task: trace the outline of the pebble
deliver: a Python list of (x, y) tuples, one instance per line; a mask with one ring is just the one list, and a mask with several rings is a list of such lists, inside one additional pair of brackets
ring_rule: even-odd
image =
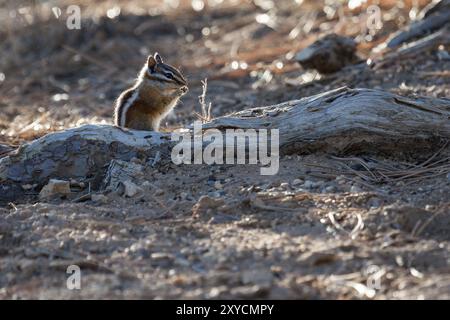
[(305, 182), (301, 179), (294, 179), (292, 183), (293, 186), (300, 185), (304, 183)]
[(350, 188), (350, 192), (353, 193), (359, 193), (363, 191), (361, 188), (355, 185), (354, 185)]
[(70, 186), (70, 182), (68, 181), (59, 180), (55, 179), (51, 179), (48, 184), (43, 187), (39, 195), (40, 200), (41, 199), (45, 199), (56, 195), (63, 196), (67, 195), (71, 193)]
[(225, 194), (226, 193), (222, 190), (218, 191), (210, 192), (209, 191), (208, 196), (215, 198), (219, 198)]
[(368, 205), (371, 209), (375, 209), (378, 208), (382, 205), (382, 201), (378, 198), (372, 198), (368, 201)]
[(124, 187), (124, 196), (127, 197), (131, 198), (135, 196), (139, 193), (143, 191), (142, 189), (132, 182), (128, 180), (124, 182), (122, 182), (122, 183)]
[(253, 284), (261, 286), (270, 286), (273, 280), (273, 273), (268, 270), (247, 270), (242, 273), (241, 277), (242, 283), (247, 285), (249, 284)]
[(306, 180), (305, 181), (303, 185), (304, 188), (307, 189), (312, 189), (314, 185), (312, 181)]
[(265, 297), (268, 292), (267, 288), (261, 288), (263, 287), (256, 285), (252, 285), (254, 286), (241, 286), (233, 288), (230, 290), (231, 295), (236, 296), (243, 299), (250, 299), (260, 297)]
[(285, 182), (284, 182), (280, 184), (280, 188), (281, 188), (285, 190), (290, 188), (290, 187), (289, 183)]
[(186, 200), (188, 196), (188, 193), (184, 192), (182, 192), (180, 193), (180, 197), (182, 200)]
[(102, 194), (92, 194), (91, 196), (91, 200), (95, 202), (103, 203), (104, 204), (108, 203), (109, 199), (108, 197)]
[(22, 184), (22, 189), (26, 191), (31, 190), (33, 187), (33, 185), (29, 184), (24, 184), (23, 186)]
[(219, 198), (220, 199), (210, 197), (208, 196), (202, 196), (198, 201), (192, 208), (193, 215), (197, 215), (205, 213), (209, 209), (215, 209), (223, 205), (224, 204), (224, 200)]
[(221, 182), (217, 180), (217, 181), (214, 182), (214, 187), (219, 190), (223, 189), (223, 186)]

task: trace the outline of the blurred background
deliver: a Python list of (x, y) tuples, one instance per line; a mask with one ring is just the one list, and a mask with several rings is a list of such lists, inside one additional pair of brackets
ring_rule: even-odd
[[(420, 12), (431, 1), (419, 0), (398, 1), (394, 0), (367, 1), (363, 0), (281, 0), (147, 0), (125, 1), (116, 0), (94, 1), (82, 0), (37, 1), (0, 1), (0, 139), (0, 143), (17, 144), (40, 136), (51, 131), (87, 123), (112, 123), (113, 104), (119, 93), (132, 84), (147, 55), (158, 51), (168, 63), (179, 67), (189, 80), (191, 90), (162, 127), (173, 129), (188, 124), (195, 119), (194, 111), (200, 112), (198, 98), (202, 91), (201, 80), (208, 78), (207, 101), (212, 102), (212, 115), (215, 117), (254, 106), (273, 104), (314, 94), (345, 85), (384, 89), (396, 92), (446, 96), (445, 86), (439, 86), (440, 79), (427, 78), (415, 86), (411, 74), (418, 68), (431, 68), (436, 64), (427, 57), (420, 57), (403, 65), (373, 73), (350, 73), (344, 71), (338, 75), (324, 76), (312, 70), (304, 70), (295, 60), (295, 54), (325, 34), (334, 33), (354, 38), (358, 44), (358, 54), (363, 62), (369, 57), (372, 49), (384, 41), (392, 33), (417, 18)], [(380, 10), (374, 16), (373, 5)]]

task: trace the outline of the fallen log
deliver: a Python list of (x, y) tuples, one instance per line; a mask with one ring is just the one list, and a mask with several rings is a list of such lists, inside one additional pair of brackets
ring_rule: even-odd
[[(409, 98), (378, 90), (341, 88), (321, 94), (271, 106), (254, 108), (216, 119), (204, 125), (203, 129), (215, 128), (222, 131), (229, 128), (252, 129), (279, 129), (280, 147), (280, 154), (320, 152), (334, 154), (384, 153), (393, 156), (416, 152), (425, 154), (436, 149), (442, 140), (450, 139), (450, 100), (425, 97)], [(170, 152), (174, 144), (169, 133), (163, 133), (127, 130), (108, 125), (87, 125), (53, 133), (21, 146), (17, 151), (0, 160), (0, 185), (9, 183), (43, 185), (51, 178), (87, 180), (101, 182), (105, 175), (108, 166), (113, 159), (128, 161), (133, 158), (140, 158), (153, 165), (160, 166), (171, 162)]]

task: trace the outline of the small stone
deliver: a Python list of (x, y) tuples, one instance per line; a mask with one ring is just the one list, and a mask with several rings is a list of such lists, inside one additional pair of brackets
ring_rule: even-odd
[(135, 157), (134, 157), (130, 159), (130, 162), (137, 164), (143, 164), (143, 161)]
[(221, 206), (224, 205), (224, 200), (220, 198), (213, 198), (209, 196), (201, 196), (199, 200), (197, 202), (192, 208), (193, 215), (200, 215), (205, 213), (210, 209), (216, 209)]
[(46, 199), (55, 196), (66, 196), (70, 194), (71, 193), (70, 186), (70, 182), (68, 181), (53, 179), (51, 179), (48, 184), (43, 187), (39, 195), (40, 200), (41, 199)]
[(175, 264), (179, 266), (185, 267), (189, 267), (191, 264), (192, 263), (188, 260), (184, 258), (178, 258), (175, 260)]
[(332, 186), (329, 186), (325, 187), (324, 191), (327, 193), (332, 193), (336, 191), (336, 188), (335, 187), (331, 185)]
[(152, 187), (152, 183), (149, 181), (147, 180), (142, 183), (142, 187), (148, 188)]
[(143, 190), (131, 181), (127, 180), (128, 181), (122, 182), (123, 188), (124, 186), (123, 196), (131, 198), (142, 192)]
[(31, 190), (33, 187), (33, 185), (29, 184), (24, 184), (23, 186), (22, 184), (22, 189), (26, 191)]
[(80, 182), (74, 179), (71, 179), (70, 182), (70, 186), (71, 188), (80, 189), (85, 189), (86, 185), (84, 182)]
[(281, 188), (285, 190), (289, 189), (290, 188), (289, 183), (285, 182), (284, 182), (280, 184), (280, 188)]
[(312, 188), (317, 188), (322, 186), (324, 183), (323, 181), (316, 181), (318, 182), (313, 182), (312, 186), (314, 187)]
[(271, 285), (273, 280), (273, 275), (271, 271), (262, 269), (261, 270), (255, 269), (257, 270), (247, 270), (242, 273), (241, 277), (242, 283), (246, 285), (251, 284), (253, 284), (265, 287)]
[(264, 288), (260, 286), (256, 285), (252, 285), (254, 286), (241, 286), (233, 288), (232, 288), (230, 292), (232, 296), (235, 296), (239, 298), (246, 299), (251, 299), (264, 297), (268, 294), (269, 290), (268, 288)]
[(363, 191), (361, 188), (355, 185), (354, 185), (350, 188), (350, 192), (353, 193), (359, 193)]
[(223, 186), (220, 181), (215, 181), (214, 183), (214, 187), (219, 190), (223, 188)]
[(292, 183), (293, 186), (295, 186), (303, 184), (304, 181), (301, 179), (294, 179)]
[(169, 259), (173, 259), (173, 255), (167, 253), (161, 252), (155, 252), (157, 253), (152, 253), (150, 257), (151, 257), (152, 260), (156, 260)]
[(378, 198), (374, 197), (372, 198), (368, 201), (368, 205), (371, 209), (375, 209), (380, 207), (382, 205), (382, 201)]
[(358, 58), (356, 54), (356, 43), (353, 39), (335, 34), (329, 34), (313, 43), (313, 44), (300, 51), (295, 58), (304, 68), (309, 68), (318, 70), (321, 73), (333, 73), (343, 68), (344, 66), (352, 64), (358, 61)]
[(220, 190), (218, 191), (208, 192), (208, 196), (212, 197), (213, 198), (219, 198), (225, 194), (226, 193), (222, 190)]
[(313, 183), (313, 182), (309, 180), (305, 180), (304, 184), (303, 185), (304, 188), (307, 189), (312, 189), (314, 184)]
[(151, 264), (155, 266), (166, 267), (168, 267), (173, 264), (174, 258), (173, 254), (161, 252), (155, 252), (157, 253), (152, 253), (150, 256), (151, 260)]
[(188, 193), (184, 192), (182, 192), (180, 193), (180, 197), (183, 201), (184, 200), (188, 197)]
[(91, 200), (95, 202), (97, 202), (105, 204), (109, 202), (109, 198), (106, 196), (102, 194), (92, 194), (91, 196)]

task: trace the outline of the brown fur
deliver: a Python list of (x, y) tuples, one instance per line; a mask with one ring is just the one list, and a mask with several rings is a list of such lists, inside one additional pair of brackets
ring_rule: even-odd
[[(171, 81), (167, 81), (163, 79), (159, 79), (153, 76), (149, 76), (146, 67), (142, 69), (136, 85), (122, 93), (117, 100), (115, 108), (115, 124), (119, 126), (124, 122), (120, 118), (125, 117), (124, 127), (139, 130), (151, 130), (158, 131), (161, 120), (171, 111), (178, 101), (181, 96), (187, 92), (186, 81), (179, 71), (168, 65), (162, 66), (162, 59), (159, 65), (154, 58), (150, 57), (147, 64), (153, 63), (151, 65), (154, 71), (160, 68), (164, 68), (176, 72), (178, 78)], [(126, 114), (122, 112), (137, 91), (138, 93), (137, 97), (127, 109)]]
[[(132, 106), (129, 107), (126, 116), (125, 127), (138, 130), (152, 130), (156, 131), (159, 130), (159, 123), (167, 111), (168, 108), (172, 103), (175, 104), (179, 97), (167, 97), (160, 95), (158, 91), (154, 89), (148, 89), (146, 90), (140, 90), (139, 96)], [(131, 98), (135, 89), (129, 89), (122, 94), (122, 99), (119, 97), (118, 105), (124, 106), (127, 100)], [(120, 120), (119, 119), (122, 111), (120, 107), (116, 110), (116, 125), (119, 125)]]

